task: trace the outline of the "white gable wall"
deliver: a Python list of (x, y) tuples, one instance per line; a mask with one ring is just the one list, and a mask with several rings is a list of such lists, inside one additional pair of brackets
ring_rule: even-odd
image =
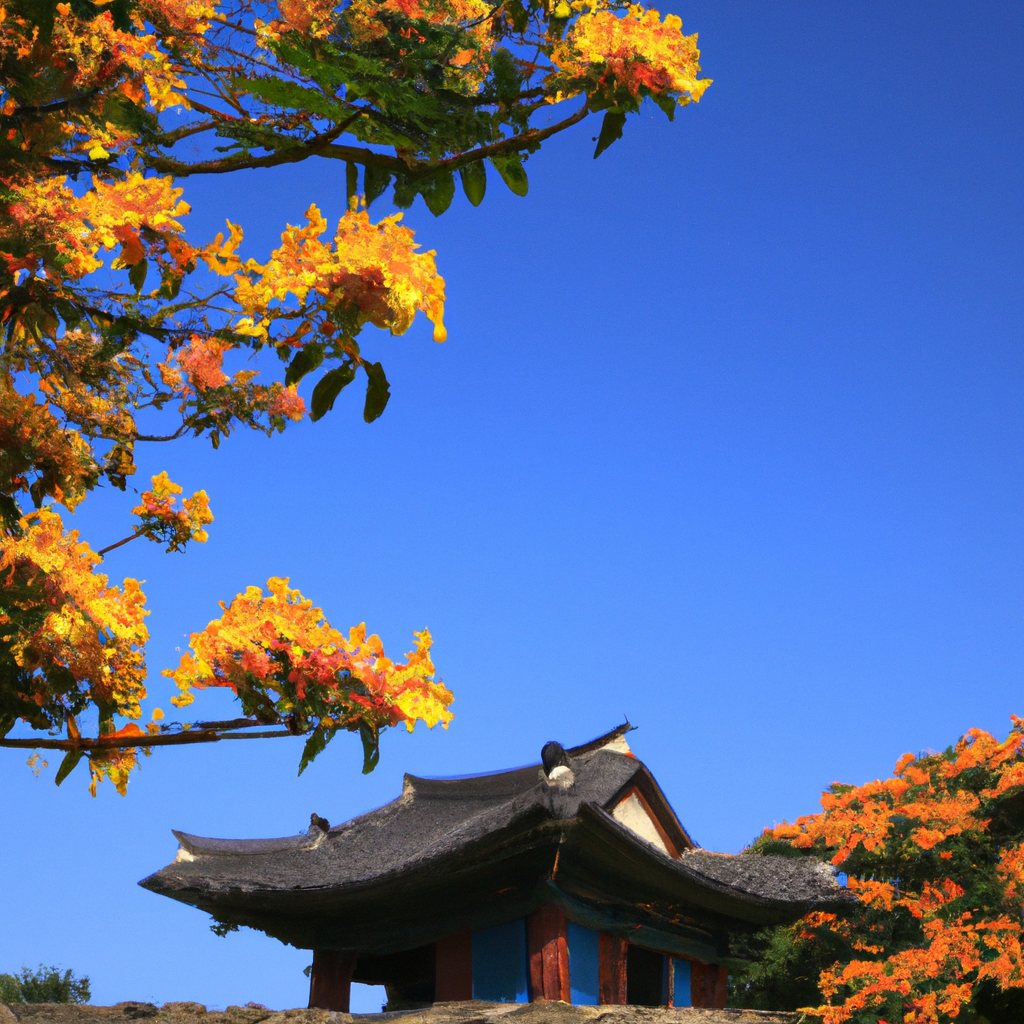
[(616, 820), (668, 856), (673, 856), (662, 838), (655, 823), (647, 809), (634, 791), (616, 805), (611, 813)]

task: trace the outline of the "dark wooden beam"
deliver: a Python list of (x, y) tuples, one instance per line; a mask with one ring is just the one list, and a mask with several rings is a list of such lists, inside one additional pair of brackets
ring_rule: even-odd
[(439, 1002), (472, 1000), (473, 996), (472, 979), (472, 934), (469, 930), (437, 940), (436, 946), (436, 971), (435, 1000)]
[(527, 920), (527, 938), (529, 963), (530, 1001), (545, 1000), (571, 1002), (567, 932), (567, 920), (563, 911), (557, 905), (549, 904), (530, 915)]
[(314, 950), (310, 985), (309, 1008), (315, 1008), (349, 1013), (351, 983), (357, 954), (350, 952), (339, 952), (331, 950)]
[(599, 933), (599, 975), (600, 1003), (608, 1005), (625, 1005), (627, 1001), (626, 981), (627, 977), (627, 961), (626, 957), (627, 941), (621, 937), (606, 933)]

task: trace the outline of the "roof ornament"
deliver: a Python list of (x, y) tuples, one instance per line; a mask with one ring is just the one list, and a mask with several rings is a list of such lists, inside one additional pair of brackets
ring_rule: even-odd
[(566, 789), (572, 786), (575, 780), (568, 755), (564, 747), (559, 742), (551, 741), (544, 745), (541, 754), (544, 775), (548, 784), (562, 789)]

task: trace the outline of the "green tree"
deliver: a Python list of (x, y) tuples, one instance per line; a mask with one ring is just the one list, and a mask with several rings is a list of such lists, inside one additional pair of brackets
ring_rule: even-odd
[(84, 1004), (90, 1000), (90, 979), (86, 976), (77, 979), (71, 969), (61, 972), (60, 968), (40, 964), (36, 971), (24, 966), (18, 975), (0, 974), (0, 1003), (10, 1004), (23, 1003), (65, 1003)]

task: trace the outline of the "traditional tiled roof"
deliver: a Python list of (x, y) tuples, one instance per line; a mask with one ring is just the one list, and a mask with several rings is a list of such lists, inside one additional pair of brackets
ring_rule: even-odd
[[(547, 902), (558, 902), (580, 923), (612, 930), (646, 930), (648, 941), (674, 935), (680, 944), (714, 944), (713, 932), (795, 919), (810, 909), (830, 907), (849, 899), (829, 868), (811, 859), (712, 854), (699, 849), (682, 827), (647, 767), (628, 751), (622, 728), (589, 744), (567, 751), (569, 770), (555, 769), (550, 779), (539, 765), (486, 775), (452, 779), (425, 779), (407, 775), (401, 796), (385, 806), (325, 831), (314, 825), (306, 835), (266, 840), (209, 839), (175, 831), (181, 847), (176, 861), (139, 883), (148, 889), (200, 907), (220, 919), (253, 926), (299, 946), (347, 948), (386, 952), (433, 940), (466, 927), (482, 927), (528, 913)], [(631, 793), (651, 817), (651, 842), (613, 814)]]

